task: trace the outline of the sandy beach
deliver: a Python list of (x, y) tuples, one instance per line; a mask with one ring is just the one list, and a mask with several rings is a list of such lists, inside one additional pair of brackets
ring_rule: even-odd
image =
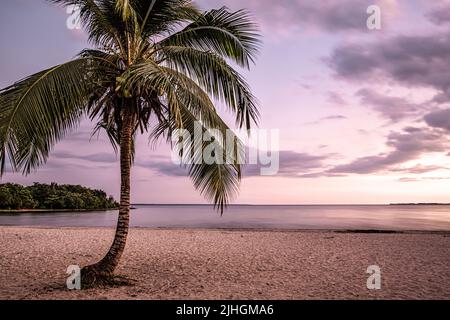
[[(93, 289), (77, 291), (70, 291), (65, 288), (66, 268), (70, 265), (83, 265), (94, 262), (102, 256), (108, 248), (112, 239), (114, 230), (110, 229), (78, 228), (46, 228), (0, 227), (0, 299), (450, 299), (450, 233), (405, 233), (383, 234), (347, 233), (328, 231), (277, 231), (179, 230), (131, 229), (128, 245), (117, 273), (137, 280), (134, 285), (107, 289)], [(380, 290), (368, 290), (366, 286), (367, 277), (366, 270), (369, 265), (377, 265), (381, 267), (382, 286)]]

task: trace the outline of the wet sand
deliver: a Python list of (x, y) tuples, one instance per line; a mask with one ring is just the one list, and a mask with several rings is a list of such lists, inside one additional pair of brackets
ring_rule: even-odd
[[(132, 286), (72, 291), (66, 289), (66, 270), (69, 265), (83, 265), (95, 262), (106, 252), (112, 240), (114, 230), (105, 228), (46, 228), (0, 227), (0, 299), (450, 299), (450, 233), (359, 233), (324, 231), (189, 230), (131, 229), (126, 250), (117, 273), (136, 280)], [(366, 270), (369, 265), (378, 265), (381, 269), (381, 290), (368, 290), (366, 285), (368, 276)]]

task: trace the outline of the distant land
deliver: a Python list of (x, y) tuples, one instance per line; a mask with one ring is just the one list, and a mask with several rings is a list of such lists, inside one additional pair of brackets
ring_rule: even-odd
[(60, 185), (55, 183), (47, 184), (35, 183), (30, 186), (24, 186), (17, 184), (8, 183), (4, 184), (0, 184), (0, 212), (20, 213), (25, 212), (47, 212), (70, 211), (90, 211), (116, 209), (120, 205), (115, 201), (113, 197), (107, 195), (104, 191), (91, 189), (78, 185)]
[[(434, 206), (439, 205), (446, 206), (450, 206), (450, 203), (396, 203), (366, 204), (362, 203), (358, 204), (330, 204), (326, 203), (322, 204), (253, 204), (237, 203), (227, 205), (230, 207), (237, 206)], [(200, 204), (190, 203), (133, 203), (134, 209), (137, 206), (213, 206), (210, 204), (206, 204), (198, 203)]]
[(450, 205), (450, 203), (392, 203), (388, 205), (395, 206), (436, 206), (441, 205), (445, 206)]

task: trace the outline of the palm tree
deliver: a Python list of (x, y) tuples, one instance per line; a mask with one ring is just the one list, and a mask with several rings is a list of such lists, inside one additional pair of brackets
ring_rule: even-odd
[[(83, 116), (87, 116), (95, 123), (94, 132), (105, 130), (115, 151), (119, 153), (121, 181), (119, 214), (114, 240), (107, 254), (98, 262), (83, 268), (81, 273), (83, 286), (110, 283), (125, 247), (129, 225), (130, 201), (130, 178), (136, 135), (146, 133), (153, 142), (161, 137), (171, 141), (176, 130), (185, 129), (192, 135), (198, 122), (204, 132), (212, 129), (224, 132), (229, 128), (217, 113), (215, 105), (221, 103), (235, 115), (237, 124), (248, 129), (256, 123), (259, 115), (255, 100), (245, 80), (230, 64), (249, 69), (259, 50), (259, 33), (248, 12), (243, 10), (232, 12), (225, 8), (202, 12), (189, 0), (48, 0), (53, 3), (65, 6), (76, 5), (81, 10), (80, 19), (94, 49), (85, 49), (73, 60), (34, 74), (0, 91), (0, 172), (3, 176), (7, 160), (13, 170), (28, 174), (46, 161), (54, 145), (78, 125)], [(235, 135), (232, 149), (224, 148), (224, 139), (213, 139), (216, 148), (222, 148), (224, 156), (233, 159), (225, 163), (193, 163), (186, 165), (195, 187), (222, 212), (237, 191), (241, 177), (239, 155), (243, 147)], [(195, 148), (193, 141), (180, 152), (180, 156), (201, 153), (206, 145)]]

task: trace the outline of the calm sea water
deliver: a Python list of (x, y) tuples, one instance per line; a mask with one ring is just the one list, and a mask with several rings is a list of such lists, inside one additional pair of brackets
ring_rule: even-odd
[[(450, 231), (450, 206), (370, 206), (364, 205), (342, 206), (331, 205), (305, 206), (253, 206), (239, 205), (231, 206), (222, 217), (209, 206), (199, 205), (139, 205), (131, 212), (131, 226), (138, 227), (189, 228), (259, 228), (282, 229), (368, 229), (391, 230), (443, 230)], [(118, 212), (114, 211), (108, 212), (95, 212), (83, 213), (75, 212), (53, 213), (5, 214), (0, 214), (0, 225), (25, 226), (70, 227), (115, 227)]]

